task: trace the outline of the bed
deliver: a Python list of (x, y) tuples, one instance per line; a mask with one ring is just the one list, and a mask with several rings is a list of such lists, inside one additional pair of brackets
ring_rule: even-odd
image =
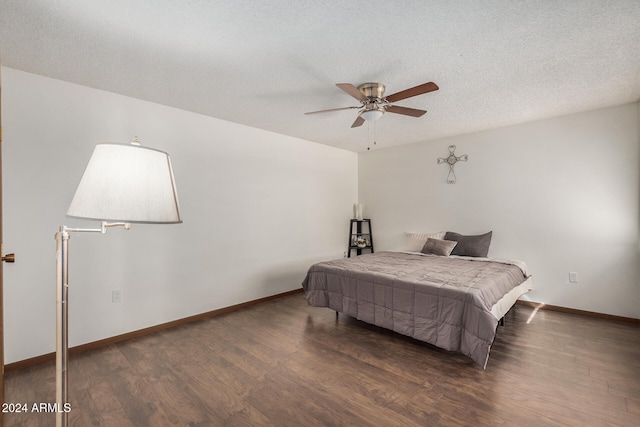
[[(533, 289), (532, 279), (525, 265), (522, 261), (494, 259), (476, 255), (456, 255), (449, 251), (437, 254), (422, 247), (423, 251), (387, 251), (317, 263), (310, 267), (302, 284), (309, 306), (327, 307), (355, 318), (431, 344), (446, 350), (463, 353), (485, 370), (498, 324), (520, 296)], [(430, 243), (449, 242), (453, 240), (428, 238), (425, 244)], [(456, 237), (446, 234), (449, 239)]]

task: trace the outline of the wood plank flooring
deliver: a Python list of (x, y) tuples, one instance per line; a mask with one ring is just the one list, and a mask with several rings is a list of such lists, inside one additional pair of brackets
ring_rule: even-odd
[[(83, 426), (420, 426), (640, 426), (640, 328), (628, 324), (518, 306), (507, 315), (505, 327), (500, 327), (485, 371), (465, 357), (366, 324), (324, 308), (308, 307), (303, 294), (293, 294), (241, 310), (71, 357), (69, 364), (70, 425)], [(7, 403), (52, 403), (55, 399), (54, 365), (49, 363), (7, 373), (5, 398)], [(5, 426), (54, 426), (54, 413), (4, 413)]]

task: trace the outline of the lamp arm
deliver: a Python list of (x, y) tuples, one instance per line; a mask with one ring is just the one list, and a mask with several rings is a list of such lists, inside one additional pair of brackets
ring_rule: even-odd
[(105, 235), (107, 228), (121, 226), (127, 230), (131, 228), (131, 223), (117, 222), (111, 223), (102, 221), (100, 228), (72, 228), (62, 225), (55, 236), (56, 243), (56, 404), (57, 408), (56, 419), (56, 427), (64, 427), (68, 425), (68, 416), (67, 412), (71, 409), (68, 402), (67, 367), (68, 359), (68, 241), (72, 232), (98, 232)]
[(101, 228), (71, 228), (64, 225), (60, 227), (60, 231), (73, 232), (99, 232), (102, 234), (106, 234), (107, 228), (120, 226), (127, 230), (131, 229), (131, 224), (126, 222), (109, 222), (101, 221)]
[(101, 224), (101, 230), (103, 234), (106, 233), (106, 228), (115, 227), (122, 227), (126, 230), (129, 230), (131, 227), (131, 223), (123, 222), (114, 222), (112, 223), (103, 221)]

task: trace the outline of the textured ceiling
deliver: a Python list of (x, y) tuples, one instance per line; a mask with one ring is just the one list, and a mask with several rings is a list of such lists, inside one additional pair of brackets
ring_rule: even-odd
[[(511, 0), (460, 1), (234, 0), (1, 0), (0, 5), (0, 55), (4, 66), (147, 100), (235, 122), (354, 151), (366, 150), (375, 138), (377, 148), (388, 147), (636, 101), (640, 100), (640, 0), (523, 1)], [(316, 115), (303, 115), (308, 111), (359, 105), (357, 101), (335, 86), (336, 82), (359, 84), (372, 81), (384, 83), (389, 94), (432, 80), (441, 90), (401, 101), (396, 104), (430, 111), (420, 119), (388, 113), (378, 121), (352, 130), (356, 109)]]

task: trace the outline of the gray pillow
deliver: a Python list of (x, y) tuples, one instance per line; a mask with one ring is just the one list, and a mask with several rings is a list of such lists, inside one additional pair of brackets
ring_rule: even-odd
[(428, 238), (426, 242), (421, 251), (422, 253), (427, 254), (432, 254), (442, 256), (449, 256), (454, 248), (458, 244), (454, 241), (443, 240), (431, 238)]
[(452, 232), (445, 233), (444, 239), (459, 242), (457, 244), (451, 253), (451, 255), (455, 255), (475, 257), (487, 257), (492, 236), (492, 231), (481, 235), (467, 236)]

